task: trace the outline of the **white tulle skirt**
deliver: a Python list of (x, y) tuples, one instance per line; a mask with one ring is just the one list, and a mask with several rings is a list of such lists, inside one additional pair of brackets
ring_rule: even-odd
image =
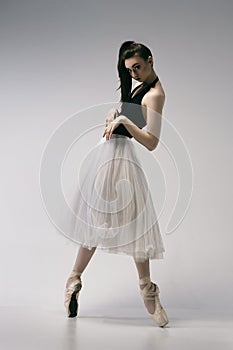
[(147, 259), (162, 259), (164, 250), (165, 251), (153, 202), (147, 180), (137, 155), (134, 143), (126, 136), (113, 134), (111, 140), (102, 139), (88, 154), (81, 168), (79, 175), (78, 186), (73, 196), (70, 207), (71, 211), (67, 214), (65, 219), (69, 238), (76, 242), (80, 245), (89, 249), (95, 247), (109, 253), (124, 254), (131, 255), (137, 261), (144, 261)]

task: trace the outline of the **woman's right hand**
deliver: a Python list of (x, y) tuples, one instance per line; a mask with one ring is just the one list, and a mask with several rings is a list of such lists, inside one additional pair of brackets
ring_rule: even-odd
[(117, 109), (113, 107), (113, 108), (110, 109), (106, 116), (106, 127), (117, 117), (119, 116), (119, 113)]

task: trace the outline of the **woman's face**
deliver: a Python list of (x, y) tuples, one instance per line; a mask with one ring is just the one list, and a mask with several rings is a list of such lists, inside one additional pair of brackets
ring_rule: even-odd
[(134, 56), (130, 58), (126, 59), (125, 60), (125, 66), (132, 78), (138, 81), (140, 81), (142, 82), (146, 80), (150, 74), (152, 69), (152, 64), (151, 66), (152, 58), (150, 55), (146, 61), (144, 59), (137, 55)]

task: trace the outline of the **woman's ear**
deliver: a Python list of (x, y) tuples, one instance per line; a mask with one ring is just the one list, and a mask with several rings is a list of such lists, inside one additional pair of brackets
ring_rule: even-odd
[(153, 60), (151, 56), (148, 56), (148, 63), (152, 65), (153, 65)]

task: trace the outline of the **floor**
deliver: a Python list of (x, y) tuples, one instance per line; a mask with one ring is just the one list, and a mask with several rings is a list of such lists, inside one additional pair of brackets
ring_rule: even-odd
[(199, 310), (172, 310), (166, 309), (169, 319), (169, 324), (164, 328), (158, 327), (151, 318), (146, 315), (141, 309), (115, 310), (81, 310), (76, 318), (67, 318), (63, 309), (58, 309), (46, 307), (28, 307), (28, 308), (9, 306), (0, 308), (0, 348), (4, 350), (37, 350), (41, 349), (58, 350), (78, 350), (100, 349), (113, 350), (132, 349), (136, 350), (163, 349), (195, 350), (199, 349), (224, 350), (233, 349), (233, 316), (230, 312), (222, 313)]

